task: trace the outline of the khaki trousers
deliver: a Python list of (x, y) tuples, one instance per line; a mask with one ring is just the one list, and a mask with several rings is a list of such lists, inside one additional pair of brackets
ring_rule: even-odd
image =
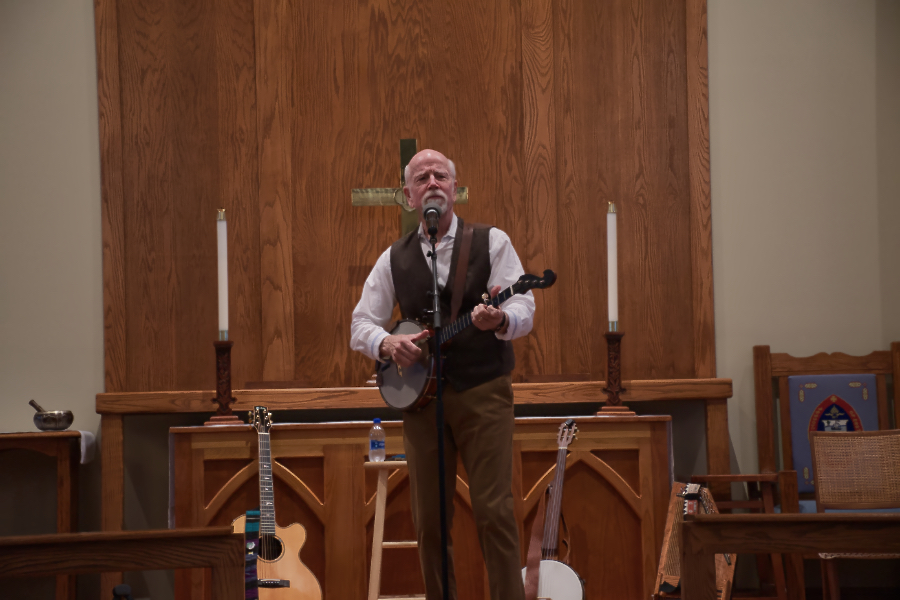
[[(512, 442), (514, 426), (513, 399), (510, 376), (503, 376), (464, 392), (457, 392), (447, 385), (444, 390), (446, 479), (448, 534), (452, 526), (454, 496), (456, 485), (457, 457), (461, 459), (469, 480), (471, 500), (479, 540), (488, 573), (491, 600), (524, 600), (519, 540), (512, 491)], [(404, 441), (410, 475), (412, 512), (417, 533), (420, 559), (428, 600), (442, 600), (440, 520), (436, 402), (432, 402), (420, 412), (404, 414)], [(451, 542), (448, 548), (450, 596), (453, 600), (457, 598)]]

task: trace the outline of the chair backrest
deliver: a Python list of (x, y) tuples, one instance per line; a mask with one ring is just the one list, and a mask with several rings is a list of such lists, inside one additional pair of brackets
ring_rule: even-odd
[[(771, 353), (769, 346), (754, 346), (754, 375), (757, 427), (759, 472), (770, 473), (779, 471), (778, 456), (783, 456), (783, 470), (797, 470), (801, 486), (803, 476), (801, 468), (794, 464), (793, 439), (800, 438), (805, 444), (807, 432), (792, 432), (789, 377), (805, 375), (875, 375), (874, 398), (876, 405), (878, 429), (890, 429), (894, 426), (890, 417), (889, 403), (893, 402), (895, 416), (900, 414), (900, 398), (897, 389), (900, 384), (900, 342), (893, 342), (890, 351), (877, 351), (865, 356), (852, 356), (841, 353), (821, 353), (808, 357), (795, 357), (785, 353)], [(887, 397), (887, 375), (892, 375), (895, 390), (893, 401)], [(777, 417), (774, 400), (773, 382), (777, 385), (779, 401)], [(780, 422), (780, 429), (775, 425)]]
[(879, 509), (900, 508), (900, 430), (885, 431), (839, 432), (810, 432), (817, 511), (822, 513), (827, 509)]

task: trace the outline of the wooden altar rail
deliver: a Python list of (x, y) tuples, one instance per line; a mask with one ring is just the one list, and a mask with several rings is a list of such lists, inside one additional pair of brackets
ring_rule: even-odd
[[(243, 536), (233, 534), (231, 527), (126, 532), (84, 533), (5, 537), (0, 538), (0, 578), (105, 572), (210, 567), (212, 572), (212, 600), (238, 600), (244, 597), (244, 565)], [(100, 596), (104, 598), (113, 590), (103, 589)]]
[(714, 555), (722, 553), (777, 553), (792, 554), (884, 552), (900, 553), (900, 514), (787, 514), (765, 515), (697, 515), (689, 518), (682, 524), (682, 588), (684, 597), (694, 600), (716, 600)]
[[(101, 527), (103, 531), (119, 531), (123, 529), (124, 509), (124, 470), (123, 419), (127, 415), (190, 413), (213, 413), (215, 392), (209, 391), (102, 393), (96, 395), (96, 412), (101, 414), (101, 468), (102, 472)], [(621, 396), (624, 404), (648, 401), (701, 401), (705, 403), (706, 423), (707, 471), (711, 474), (726, 474), (730, 472), (727, 401), (732, 395), (732, 381), (728, 379), (693, 379), (689, 380), (636, 380), (622, 382), (627, 391)], [(231, 406), (236, 413), (247, 411), (258, 405), (265, 405), (271, 410), (340, 409), (381, 408), (385, 406), (376, 387), (360, 388), (327, 388), (252, 390), (234, 390), (235, 403)], [(516, 405), (605, 402), (604, 381), (560, 383), (527, 383), (513, 384)], [(103, 584), (113, 584), (117, 580), (111, 575), (104, 575)]]

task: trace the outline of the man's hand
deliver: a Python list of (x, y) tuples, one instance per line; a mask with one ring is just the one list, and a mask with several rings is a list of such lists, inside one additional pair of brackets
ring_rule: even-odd
[(383, 340), (380, 347), (379, 355), (382, 357), (389, 357), (396, 363), (402, 367), (408, 367), (415, 363), (421, 358), (423, 351), (416, 343), (426, 339), (430, 333), (426, 330), (416, 334), (412, 334), (390, 335)]
[[(486, 304), (480, 304), (475, 307), (472, 313), (472, 321), (474, 326), (481, 330), (488, 331), (493, 331), (503, 322), (504, 314), (502, 310)], [(493, 298), (500, 292), (502, 286), (496, 285), (490, 291), (490, 297)]]

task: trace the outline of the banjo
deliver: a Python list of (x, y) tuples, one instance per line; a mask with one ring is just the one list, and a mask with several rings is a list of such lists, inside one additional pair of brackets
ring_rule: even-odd
[[(376, 381), (385, 403), (393, 408), (405, 411), (415, 411), (425, 406), (435, 397), (437, 385), (434, 369), (434, 357), (428, 346), (429, 337), (420, 341), (420, 347), (424, 350), (422, 358), (416, 363), (408, 367), (402, 367), (390, 359), (377, 362)], [(557, 277), (553, 271), (545, 270), (542, 277), (528, 274), (522, 275), (514, 284), (497, 294), (493, 299), (485, 298), (485, 303), (496, 308), (515, 294), (523, 294), (532, 289), (544, 289), (553, 285)], [(436, 343), (443, 345), (472, 324), (471, 311), (459, 317), (452, 323), (442, 328)], [(408, 319), (398, 322), (390, 333), (394, 335), (407, 334), (417, 334), (429, 328), (417, 321)]]
[[(559, 560), (558, 546), (559, 542), (559, 524), (560, 520), (565, 467), (569, 446), (577, 434), (577, 427), (572, 419), (568, 419), (559, 426), (556, 470), (550, 490), (550, 500), (546, 508), (545, 518), (543, 526), (543, 540), (541, 544), (541, 558), (538, 570), (537, 598), (553, 600), (584, 600), (585, 595), (583, 582), (576, 572), (567, 564)], [(523, 583), (527, 579), (527, 565), (522, 571)]]

